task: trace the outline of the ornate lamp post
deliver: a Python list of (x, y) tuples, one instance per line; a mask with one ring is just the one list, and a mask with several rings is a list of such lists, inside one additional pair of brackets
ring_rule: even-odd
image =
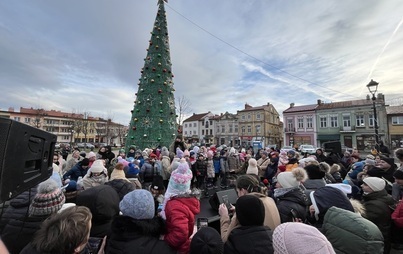
[(375, 143), (375, 147), (379, 152), (379, 142), (378, 125), (377, 120), (376, 101), (376, 97), (375, 95), (377, 91), (379, 83), (371, 79), (371, 80), (367, 85), (367, 87), (369, 91), (372, 95), (373, 106), (374, 122), (375, 135), (375, 139), (376, 145)]

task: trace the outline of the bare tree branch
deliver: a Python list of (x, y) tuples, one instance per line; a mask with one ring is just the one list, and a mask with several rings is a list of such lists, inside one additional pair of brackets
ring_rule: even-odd
[(178, 124), (181, 125), (187, 113), (188, 114), (192, 111), (190, 102), (183, 94), (181, 97), (177, 98), (177, 107), (176, 107), (178, 118)]

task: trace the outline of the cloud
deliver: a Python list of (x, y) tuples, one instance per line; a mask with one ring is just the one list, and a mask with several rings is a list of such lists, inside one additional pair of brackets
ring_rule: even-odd
[[(235, 3), (229, 0), (215, 1), (176, 0), (166, 5), (172, 64), (176, 97), (185, 96), (190, 102), (195, 113), (210, 111), (217, 114), (227, 111), (234, 113), (243, 108), (245, 101), (256, 107), (271, 102), (280, 113), (293, 101), (296, 105), (313, 104), (317, 99), (335, 101), (364, 98), (367, 92), (365, 86), (371, 78), (379, 82), (379, 92), (386, 94), (386, 99), (403, 97), (402, 81), (403, 37), (403, 28), (395, 29), (402, 19), (403, 3), (369, 0), (364, 4), (360, 1), (244, 1)], [(133, 1), (125, 0), (114, 2), (104, 0), (72, 1), (34, 1), (0, 1), (0, 86), (2, 90), (1, 109), (25, 107), (41, 107), (66, 111), (79, 110), (89, 111), (91, 115), (104, 117), (113, 116), (114, 120), (124, 124), (128, 123), (147, 48), (157, 9), (156, 1)], [(372, 76), (368, 77), (374, 65)]]

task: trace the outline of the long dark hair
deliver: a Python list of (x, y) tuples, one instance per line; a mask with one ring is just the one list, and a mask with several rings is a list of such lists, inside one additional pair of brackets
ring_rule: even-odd
[(248, 193), (255, 192), (262, 193), (262, 190), (259, 184), (259, 181), (255, 176), (246, 174), (247, 175), (242, 175), (238, 177), (236, 183), (236, 187), (239, 189), (245, 189)]

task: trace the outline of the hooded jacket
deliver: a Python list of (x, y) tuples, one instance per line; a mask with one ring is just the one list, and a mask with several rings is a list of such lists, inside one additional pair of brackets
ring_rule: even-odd
[(246, 227), (242, 226), (234, 229), (229, 236), (227, 241), (224, 246), (224, 254), (249, 254), (251, 253), (256, 254), (267, 254), (274, 253), (272, 243), (272, 231), (268, 227), (262, 226), (250, 226)]
[(293, 220), (292, 214), (291, 210), (294, 210), (301, 220), (305, 222), (307, 211), (308, 199), (304, 192), (298, 187), (290, 190), (282, 195), (275, 197), (275, 199), (281, 220), (281, 223), (290, 222), (294, 221)]
[(332, 245), (336, 253), (351, 253), (360, 254), (383, 253), (383, 237), (377, 226), (368, 220), (355, 213), (336, 207), (330, 207), (325, 216), (322, 231)]
[(135, 220), (128, 216), (117, 216), (114, 220), (111, 227), (111, 234), (107, 236), (106, 253), (116, 254), (133, 253), (141, 253), (145, 254), (158, 253), (164, 254), (177, 253), (169, 247), (165, 241), (159, 239), (160, 235), (164, 234), (165, 226), (163, 221), (159, 216), (149, 220)]
[(195, 222), (195, 215), (200, 212), (200, 204), (199, 200), (195, 197), (191, 196), (176, 196), (178, 197), (173, 197), (166, 203), (165, 207), (165, 211), (167, 232), (165, 235), (164, 240), (174, 249), (178, 251), (178, 253), (188, 253), (190, 246), (190, 237), (193, 233)]
[(77, 196), (76, 203), (78, 205), (85, 206), (89, 208), (92, 214), (92, 225), (90, 235), (92, 237), (103, 237), (109, 233), (112, 221), (119, 213), (119, 204), (120, 200), (118, 195), (115, 190), (111, 187), (107, 185), (101, 185), (83, 191)]

